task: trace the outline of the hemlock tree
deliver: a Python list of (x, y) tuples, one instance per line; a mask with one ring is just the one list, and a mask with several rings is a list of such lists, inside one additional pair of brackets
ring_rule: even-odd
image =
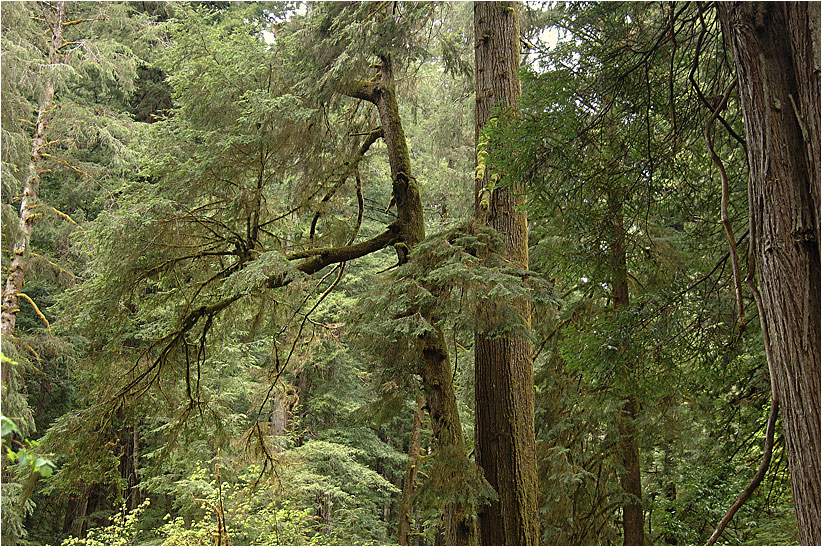
[[(519, 298), (514, 304), (515, 321), (521, 323), (523, 331), (501, 334), (478, 330), (475, 335), (476, 457), (485, 477), (497, 492), (499, 499), (478, 508), (480, 539), (481, 544), (499, 545), (508, 544), (533, 545), (539, 543), (539, 526), (534, 425), (534, 392), (532, 348), (529, 338), (531, 303)], [(503, 237), (505, 258), (516, 267), (528, 270), (527, 216), (522, 207), (525, 201), (524, 184), (518, 181), (497, 186), (505, 176), (487, 164), (487, 139), (483, 139), (483, 129), (507, 109), (516, 109), (521, 93), (519, 77), (519, 7), (517, 3), (494, 2), (475, 2), (474, 9), (477, 170), (475, 182), (475, 227), (491, 227)], [(479, 317), (490, 317), (489, 325), (495, 322), (494, 314), (506, 313), (487, 299)]]
[[(20, 202), (18, 228), (13, 247), (13, 254), (2, 296), (2, 310), (0, 314), (0, 330), (4, 337), (14, 337), (16, 319), (19, 311), (19, 299), (24, 287), (30, 240), (34, 223), (42, 214), (37, 208), (43, 205), (39, 200), (40, 176), (44, 169), (41, 165), (43, 158), (47, 156), (49, 119), (54, 106), (56, 71), (63, 58), (61, 51), (66, 45), (63, 39), (63, 27), (66, 21), (65, 2), (59, 1), (49, 8), (44, 8), (43, 18), (51, 35), (46, 48), (46, 74), (39, 92), (37, 118), (33, 125), (33, 129), (28, 166), (22, 187), (22, 197)], [(8, 381), (8, 366), (2, 366), (2, 380), (4, 384)]]
[(775, 399), (779, 402), (786, 441), (800, 542), (809, 545), (820, 545), (820, 449), (820, 253), (820, 8), (818, 3), (780, 3), (719, 3), (719, 14), (724, 35), (735, 60), (745, 123), (749, 170), (750, 260), (752, 269), (755, 263), (759, 289), (751, 278), (749, 284), (757, 302)]

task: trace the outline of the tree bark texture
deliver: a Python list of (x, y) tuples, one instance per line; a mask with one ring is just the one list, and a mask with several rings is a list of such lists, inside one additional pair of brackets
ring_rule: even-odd
[[(398, 105), (391, 58), (383, 55), (380, 59), (378, 82), (367, 89), (363, 89), (351, 95), (368, 100), (377, 107), (388, 154), (392, 180), (393, 197), (397, 206), (400, 242), (395, 246), (400, 264), (404, 263), (415, 246), (425, 238), (424, 214), (418, 184), (412, 173), (410, 157)], [(421, 377), (438, 453), (447, 457), (463, 470), (470, 469), (470, 464), (464, 442), (447, 348), (441, 329), (435, 325), (434, 333), (418, 338), (417, 343), (422, 364), (418, 373)], [(445, 532), (443, 541), (447, 545), (467, 545), (473, 543), (474, 531), (473, 520), (465, 503), (450, 503), (444, 508), (443, 517)]]
[[(479, 509), (480, 543), (492, 545), (533, 545), (539, 543), (539, 531), (534, 423), (534, 386), (531, 342), (528, 338), (514, 336), (486, 337), (482, 331), (476, 331), (475, 343), (476, 459), (485, 476), (500, 498)], [(476, 142), (480, 144), (480, 133), (491, 118), (496, 107), (516, 107), (521, 93), (518, 71), (520, 62), (518, 3), (498, 2), (474, 2), (476, 105)], [(491, 170), (483, 167), (484, 177), (477, 176), (475, 188), (475, 211), (477, 224), (491, 227), (503, 237), (505, 258), (523, 269), (528, 267), (527, 215), (521, 208), (525, 200), (523, 183), (493, 189)], [(513, 304), (525, 325), (530, 326), (530, 304), (523, 300)], [(478, 162), (482, 162), (482, 151), (478, 145)], [(494, 313), (492, 309), (480, 313)]]
[[(644, 545), (644, 513), (642, 503), (642, 492), (639, 449), (635, 425), (638, 408), (636, 398), (631, 394), (626, 394), (625, 401), (620, 408), (617, 420), (619, 435), (618, 449), (623, 469), (620, 475), (620, 482), (625, 498), (622, 507), (623, 545)], [(611, 250), (612, 272), (612, 306), (617, 313), (628, 306), (630, 302), (628, 283), (627, 256), (626, 252), (624, 220), (619, 196), (611, 192), (608, 197), (612, 233)], [(625, 378), (623, 384), (629, 384), (629, 379)], [(629, 363), (627, 373), (631, 372)]]
[(417, 402), (411, 426), (408, 455), (408, 463), (405, 475), (400, 503), (400, 512), (397, 541), (398, 545), (410, 545), (410, 538), (413, 521), (413, 506), (411, 501), (416, 489), (417, 474), (420, 458), (422, 422), (425, 410), (425, 399), (421, 396)]
[[(47, 143), (48, 118), (54, 102), (55, 83), (52, 74), (46, 74), (39, 102), (38, 114), (34, 129), (28, 167), (28, 173), (23, 186), (18, 223), (18, 233), (15, 238), (12, 258), (7, 279), (3, 291), (0, 312), (0, 332), (4, 336), (14, 336), (17, 314), (19, 310), (19, 293), (23, 290), (28, 259), (28, 249), (34, 223), (41, 216), (37, 213), (40, 178), (40, 166)], [(65, 20), (65, 5), (61, 0), (52, 6), (53, 11), (49, 24), (51, 31), (49, 46), (49, 64), (53, 66), (60, 62), (59, 48), (63, 45), (63, 24)], [(7, 382), (8, 369), (7, 365), (2, 365), (2, 382)]]
[(820, 545), (820, 363), (820, 241), (819, 237), (820, 175), (820, 110), (819, 3), (788, 2), (784, 3), (719, 3), (719, 12), (724, 36), (734, 56), (745, 125), (749, 168), (749, 208), (751, 241), (759, 288), (758, 305), (769, 362), (775, 399), (779, 402), (786, 443), (800, 543), (808, 545)]
[(398, 216), (401, 226), (401, 240), (407, 247), (406, 252), (398, 249), (399, 261), (404, 262), (408, 253), (418, 243), (425, 238), (424, 214), (418, 184), (412, 173), (409, 150), (401, 121), (393, 76), (393, 70), (391, 58), (384, 55), (381, 59), (380, 67), (381, 85), (377, 94), (376, 103), (382, 127), (384, 140), (387, 146), (392, 179), (393, 196), (396, 203)]

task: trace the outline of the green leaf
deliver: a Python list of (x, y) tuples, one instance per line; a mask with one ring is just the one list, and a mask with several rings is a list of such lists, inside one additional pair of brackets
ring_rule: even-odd
[(5, 437), (11, 433), (20, 433), (18, 428), (14, 422), (10, 419), (4, 416), (3, 416), (1, 421), (0, 430), (0, 436)]

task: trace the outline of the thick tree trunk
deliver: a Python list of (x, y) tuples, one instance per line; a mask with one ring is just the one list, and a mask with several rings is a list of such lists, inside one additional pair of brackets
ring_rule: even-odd
[[(534, 420), (534, 389), (531, 341), (524, 337), (510, 336), (489, 338), (479, 330), (475, 335), (476, 458), (487, 479), (497, 492), (499, 499), (479, 509), (480, 540), (482, 544), (500, 545), (507, 544), (530, 545), (539, 544), (539, 532)], [(517, 3), (497, 2), (474, 2), (476, 103), (476, 135), (478, 146), (478, 162), (483, 163), (480, 133), (492, 116), (495, 107), (515, 107), (521, 94), (518, 72), (520, 62), (518, 8)], [(490, 168), (480, 166), (475, 189), (476, 224), (492, 227), (503, 237), (506, 258), (521, 268), (528, 268), (527, 216), (521, 207), (525, 201), (524, 184), (516, 183), (504, 188), (493, 188)], [(525, 326), (530, 326), (530, 303), (517, 300), (515, 307)], [(494, 310), (484, 310), (485, 314), (493, 314)]]
[[(37, 210), (40, 179), (40, 166), (47, 143), (48, 117), (53, 106), (55, 85), (53, 75), (47, 74), (40, 99), (37, 119), (34, 129), (27, 176), (23, 185), (18, 224), (18, 233), (14, 242), (12, 259), (9, 268), (9, 273), (3, 291), (0, 312), (0, 332), (4, 336), (14, 336), (17, 312), (19, 312), (19, 294), (23, 289), (28, 258), (28, 248), (34, 223), (40, 215)], [(65, 6), (63, 1), (54, 3), (52, 17), (49, 22), (51, 29), (51, 38), (49, 44), (49, 63), (53, 66), (59, 63), (59, 49), (63, 44), (63, 24), (65, 20)], [(2, 382), (7, 382), (8, 367), (2, 364)]]
[(408, 463), (405, 475), (400, 503), (400, 514), (398, 526), (397, 544), (402, 545), (410, 545), (410, 538), (413, 521), (413, 508), (411, 501), (416, 489), (417, 475), (420, 457), (422, 423), (425, 410), (425, 398), (419, 397), (411, 425), (408, 455)]
[[(420, 340), (420, 352), (423, 362), (421, 373), (427, 408), (431, 419), (432, 432), (437, 442), (437, 458), (453, 467), (441, 471), (455, 476), (469, 476), (471, 469), (462, 433), (462, 428), (453, 383), (453, 375), (443, 333), (438, 327), (434, 333)], [(475, 528), (472, 516), (464, 503), (451, 503), (445, 506), (443, 516), (444, 532), (443, 545), (469, 545), (475, 543)]]
[(745, 124), (749, 169), (749, 206), (751, 242), (759, 286), (757, 297), (775, 399), (779, 402), (786, 443), (800, 542), (807, 545), (820, 545), (820, 384), (820, 240), (819, 236), (820, 176), (820, 60), (819, 56), (820, 8), (818, 3), (719, 3), (723, 32), (735, 59)]
[[(622, 507), (623, 511), (622, 520), (624, 545), (644, 545), (644, 515), (642, 503), (642, 495), (639, 450), (634, 422), (638, 411), (636, 399), (632, 394), (627, 394), (626, 399), (620, 409), (617, 419), (619, 434), (618, 448), (623, 470), (620, 476), (621, 487), (626, 498)], [(629, 303), (629, 293), (627, 279), (627, 257), (626, 253), (624, 221), (621, 204), (618, 197), (612, 193), (608, 196), (612, 232), (611, 252), (612, 270), (612, 305), (616, 312), (627, 307)]]

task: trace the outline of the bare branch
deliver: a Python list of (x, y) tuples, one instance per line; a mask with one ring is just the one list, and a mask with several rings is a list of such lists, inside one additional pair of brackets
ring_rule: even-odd
[(762, 481), (769, 467), (772, 456), (774, 440), (774, 433), (775, 425), (779, 404), (777, 400), (774, 400), (771, 406), (766, 433), (766, 439), (761, 463), (756, 473), (747, 486), (737, 498), (719, 524), (717, 528), (705, 545), (710, 546), (715, 543), (737, 511), (749, 498)]

